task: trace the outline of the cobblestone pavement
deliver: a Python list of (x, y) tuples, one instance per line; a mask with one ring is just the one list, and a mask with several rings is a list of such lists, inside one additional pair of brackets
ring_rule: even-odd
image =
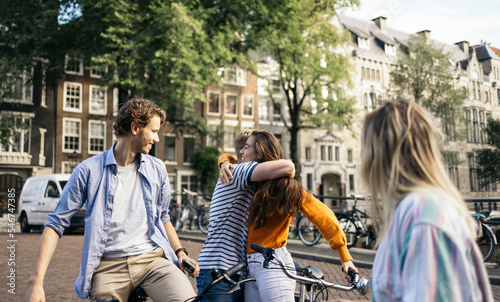
[[(1, 249), (0, 260), (0, 277), (4, 279), (0, 281), (0, 301), (21, 301), (25, 293), (29, 276), (33, 268), (33, 263), (41, 233), (25, 234), (16, 233), (14, 238), (10, 238), (5, 234), (0, 234), (0, 245)], [(47, 301), (89, 301), (79, 299), (73, 288), (73, 284), (78, 274), (83, 238), (82, 234), (64, 235), (60, 240), (44, 281), (44, 287)], [(334, 283), (343, 283), (343, 279), (339, 264), (301, 259), (295, 259), (303, 265), (313, 265), (321, 269), (325, 274), (325, 280)], [(330, 289), (328, 300), (342, 299), (360, 301), (366, 301), (371, 299), (370, 295), (362, 297), (352, 292), (347, 293)], [(197, 259), (203, 243), (198, 241), (181, 240), (193, 259)], [(493, 285), (495, 301), (500, 301), (500, 285)], [(371, 273), (371, 269), (360, 268), (361, 275), (368, 278)], [(8, 284), (12, 278), (15, 294), (7, 292), (11, 288)], [(10, 273), (11, 268), (15, 269), (14, 276)], [(195, 280), (190, 278), (194, 288)], [(12, 239), (18, 240), (14, 242), (8, 242)], [(11, 249), (14, 244), (15, 250)]]

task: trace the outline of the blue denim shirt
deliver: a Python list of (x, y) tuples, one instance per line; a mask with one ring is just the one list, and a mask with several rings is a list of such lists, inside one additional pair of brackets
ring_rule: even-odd
[[(113, 154), (114, 146), (109, 150), (86, 160), (76, 167), (64, 189), (54, 213), (50, 214), (45, 226), (52, 227), (61, 237), (66, 227), (70, 226), (70, 219), (85, 203), (86, 207), (84, 240), (81, 263), (78, 278), (73, 285), (79, 297), (83, 299), (88, 298), (93, 273), (99, 264), (103, 253), (108, 236), (113, 208), (115, 192), (117, 187), (117, 165)], [(146, 208), (150, 237), (154, 243), (163, 249), (167, 258), (177, 265), (177, 258), (170, 244), (163, 224), (171, 220), (168, 212), (170, 200), (170, 185), (165, 165), (162, 161), (147, 154), (139, 154), (139, 162), (138, 171), (141, 178)]]

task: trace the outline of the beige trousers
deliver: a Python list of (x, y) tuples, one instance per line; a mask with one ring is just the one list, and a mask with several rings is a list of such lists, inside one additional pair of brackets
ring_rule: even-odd
[(90, 291), (90, 301), (96, 301), (100, 299), (108, 300), (115, 298), (122, 302), (127, 302), (129, 294), (138, 286), (142, 287), (153, 301), (183, 301), (196, 296), (194, 289), (187, 277), (178, 267), (166, 258), (162, 249), (158, 247), (154, 250), (143, 254), (125, 257), (113, 258), (102, 258), (99, 265), (93, 275)]

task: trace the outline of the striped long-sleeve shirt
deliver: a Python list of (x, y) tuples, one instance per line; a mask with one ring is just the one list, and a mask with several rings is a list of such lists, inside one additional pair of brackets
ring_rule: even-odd
[(451, 198), (439, 192), (430, 192), (424, 197), (414, 193), (407, 196), (401, 201), (395, 211), (387, 233), (382, 240), (377, 252), (374, 263), (370, 283), (373, 301), (493, 301), (491, 289), (480, 251), (475, 241), (475, 237), (471, 233), (465, 220), (458, 212), (453, 203), (447, 201)]
[(233, 177), (228, 185), (223, 185), (219, 180), (214, 191), (210, 208), (209, 229), (208, 235), (199, 257), (198, 262), (200, 269), (220, 269), (227, 270), (239, 262), (246, 262), (246, 246), (248, 230), (245, 224), (246, 218), (246, 211), (254, 193), (254, 184), (251, 180), (251, 176), (258, 163), (254, 162), (246, 162), (246, 163), (235, 165), (235, 169), (232, 171)]

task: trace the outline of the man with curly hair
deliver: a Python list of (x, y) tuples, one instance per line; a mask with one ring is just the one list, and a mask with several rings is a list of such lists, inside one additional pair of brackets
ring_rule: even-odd
[(117, 140), (111, 149), (84, 161), (76, 167), (64, 189), (57, 207), (47, 220), (37, 252), (35, 266), (25, 298), (26, 301), (44, 301), (43, 281), (47, 268), (56, 248), (58, 240), (69, 225), (71, 218), (82, 207), (86, 205), (84, 241), (79, 275), (73, 286), (80, 298), (89, 298), (93, 301), (117, 299), (121, 301), (127, 301), (128, 297), (135, 287), (141, 286), (154, 301), (183, 301), (195, 295), (192, 285), (182, 271), (184, 258), (194, 264), (196, 268), (189, 276), (196, 277), (199, 273), (199, 268), (196, 262), (189, 257), (186, 249), (182, 247), (169, 216), (170, 188), (166, 167), (162, 161), (148, 154), (154, 143), (159, 142), (158, 132), (166, 117), (166, 113), (150, 100), (144, 99), (132, 99), (122, 106), (113, 127)]

